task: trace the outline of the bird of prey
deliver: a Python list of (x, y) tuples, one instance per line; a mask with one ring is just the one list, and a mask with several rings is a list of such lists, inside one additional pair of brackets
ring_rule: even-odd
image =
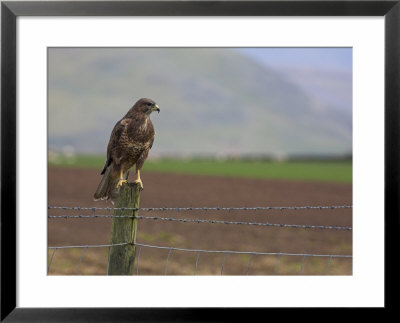
[(104, 168), (101, 173), (103, 177), (94, 195), (94, 200), (105, 199), (107, 200), (115, 197), (116, 192), (123, 183), (127, 183), (128, 173), (129, 169), (136, 164), (136, 181), (143, 189), (143, 184), (140, 177), (140, 170), (144, 163), (153, 144), (155, 133), (153, 125), (150, 119), (150, 114), (154, 111), (160, 111), (158, 106), (152, 99), (142, 98), (136, 102), (121, 120), (117, 122), (111, 134), (107, 149), (107, 156)]

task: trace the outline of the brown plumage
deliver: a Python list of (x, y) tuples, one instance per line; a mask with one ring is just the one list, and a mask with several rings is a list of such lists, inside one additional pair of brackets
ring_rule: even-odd
[(151, 99), (141, 98), (135, 104), (120, 121), (117, 122), (111, 134), (107, 150), (107, 157), (103, 171), (101, 173), (103, 177), (94, 195), (94, 200), (115, 198), (120, 186), (127, 181), (129, 169), (136, 164), (136, 173), (137, 177), (136, 182), (143, 188), (142, 182), (140, 178), (140, 170), (144, 163), (153, 144), (155, 133), (150, 117), (151, 112), (160, 110), (157, 104)]

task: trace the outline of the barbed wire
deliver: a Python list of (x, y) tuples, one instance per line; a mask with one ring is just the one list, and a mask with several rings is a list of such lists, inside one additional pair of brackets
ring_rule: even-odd
[(298, 224), (288, 224), (272, 223), (268, 222), (264, 223), (256, 222), (232, 221), (219, 220), (207, 219), (192, 219), (174, 218), (168, 217), (146, 216), (135, 216), (101, 215), (49, 215), (48, 218), (51, 219), (74, 219), (97, 218), (126, 218), (150, 220), (157, 220), (173, 222), (192, 223), (222, 224), (246, 225), (255, 226), (271, 227), (288, 228), (316, 229), (346, 230), (351, 232), (352, 228), (351, 227), (337, 226), (316, 225)]
[(133, 208), (129, 208), (121, 207), (123, 208), (105, 207), (96, 207), (64, 206), (48, 206), (48, 209), (75, 210), (84, 210), (93, 211), (106, 210), (111, 211), (118, 210), (125, 211), (123, 210), (142, 211), (248, 211), (271, 210), (294, 210), (331, 209), (350, 209), (353, 207), (350, 205), (331, 205), (329, 206), (271, 206), (249, 207), (169, 207)]

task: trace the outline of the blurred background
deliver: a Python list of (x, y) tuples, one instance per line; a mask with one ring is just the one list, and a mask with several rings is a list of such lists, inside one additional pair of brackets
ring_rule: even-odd
[(158, 134), (149, 158), (164, 156), (182, 157), (205, 156), (219, 157), (247, 155), (281, 157), (301, 155), (339, 156), (352, 155), (352, 53), (350, 48), (135, 48), (50, 48), (49, 56), (49, 148), (54, 151), (72, 151), (77, 153), (104, 154), (112, 127), (140, 97), (148, 97), (156, 101), (161, 108), (162, 113), (152, 118)]
[[(92, 201), (106, 156), (106, 149), (112, 128), (138, 99), (146, 96), (157, 102), (162, 112), (151, 116), (156, 132), (155, 143), (143, 168), (142, 177), (145, 189), (141, 197), (141, 207), (234, 206), (352, 205), (352, 48), (48, 48), (48, 101), (49, 205), (78, 206), (113, 206), (109, 203)], [(167, 246), (253, 251), (351, 254), (352, 232), (282, 228), (238, 228), (180, 223), (163, 223), (143, 220), (139, 224), (138, 238), (141, 242)], [(49, 220), (48, 242), (50, 246), (98, 243), (108, 243), (111, 221), (107, 219)], [(211, 215), (219, 219), (263, 222), (273, 220), (278, 223), (292, 223), (352, 226), (351, 209), (317, 211), (288, 211), (283, 218), (281, 212), (228, 212)], [(107, 261), (107, 250), (86, 250), (84, 259), (80, 250), (71, 249), (53, 254), (49, 249), (50, 274), (74, 274), (78, 263), (81, 274), (104, 274)], [(165, 260), (164, 252), (148, 250), (148, 258), (142, 253), (141, 272), (145, 274), (161, 274)], [(182, 254), (169, 259), (173, 274), (191, 274), (193, 259)], [(254, 274), (269, 274), (277, 260), (267, 258), (254, 265)], [(224, 269), (230, 274), (243, 274), (243, 266), (250, 260), (243, 257)], [(221, 270), (216, 259), (203, 264), (197, 273), (214, 274)], [(333, 274), (351, 274), (351, 261), (338, 262), (336, 268), (329, 262)], [(297, 260), (281, 267), (282, 274), (297, 273), (299, 264)], [(321, 259), (322, 263), (314, 263), (314, 267), (309, 266), (310, 275), (325, 271), (326, 260)], [(186, 217), (202, 217), (206, 215), (179, 213)], [(63, 211), (50, 211), (59, 216)], [(90, 259), (90, 252), (98, 253)]]

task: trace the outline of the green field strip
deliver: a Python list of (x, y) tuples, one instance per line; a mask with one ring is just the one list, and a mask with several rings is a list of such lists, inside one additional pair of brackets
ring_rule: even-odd
[[(317, 181), (346, 182), (352, 182), (352, 163), (349, 161), (290, 161), (280, 162), (276, 161), (242, 160), (217, 159), (213, 160), (191, 159), (158, 159), (156, 160), (147, 160), (143, 168), (143, 172), (158, 172), (182, 174), (191, 174), (234, 177), (264, 179), (277, 179), (294, 180)], [(49, 161), (49, 167), (55, 167), (86, 168), (93, 168), (101, 170), (104, 166), (105, 158), (100, 156), (78, 156), (74, 157), (59, 157), (55, 160)]]

